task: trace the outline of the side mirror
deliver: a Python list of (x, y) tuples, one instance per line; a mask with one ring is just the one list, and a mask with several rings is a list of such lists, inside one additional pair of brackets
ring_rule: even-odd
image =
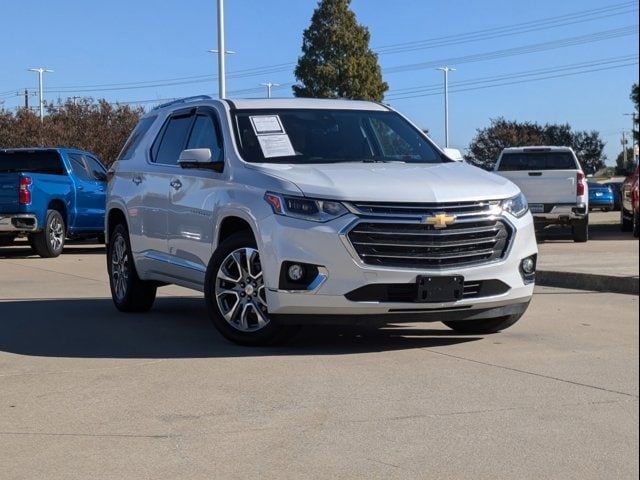
[(220, 172), (224, 164), (223, 159), (214, 159), (210, 148), (197, 148), (195, 149), (187, 149), (182, 151), (178, 160), (178, 164), (183, 168), (192, 168), (211, 169)]
[(93, 172), (94, 174), (95, 179), (100, 182), (107, 182), (107, 175), (105, 172), (99, 171), (98, 172), (97, 170)]
[(453, 148), (444, 148), (443, 150), (446, 155), (453, 160), (462, 162), (464, 159), (462, 154), (460, 150)]

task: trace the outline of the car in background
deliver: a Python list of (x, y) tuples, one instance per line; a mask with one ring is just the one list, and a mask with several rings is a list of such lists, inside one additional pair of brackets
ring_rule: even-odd
[(587, 180), (581, 166), (573, 150), (569, 147), (545, 146), (527, 147), (507, 148), (503, 150), (494, 168), (495, 173), (515, 183), (525, 196), (537, 227), (544, 228), (551, 225), (571, 226), (574, 242), (587, 242), (589, 235), (589, 201)]
[(632, 231), (635, 237), (638, 238), (640, 234), (640, 207), (639, 202), (640, 198), (639, 191), (639, 171), (637, 165), (635, 171), (624, 181), (622, 188), (621, 225), (622, 231)]
[(613, 211), (620, 211), (622, 202), (621, 196), (621, 192), (623, 181), (611, 181), (606, 183), (606, 185), (610, 186), (612, 190), (614, 198), (614, 204)]
[(97, 238), (104, 243), (104, 218), (106, 198), (106, 168), (92, 153), (69, 148), (30, 148), (26, 149), (0, 149), (0, 246), (10, 246), (17, 237), (26, 236), (35, 252), (43, 258), (56, 257), (62, 253), (66, 238)]
[(589, 212), (598, 209), (606, 212), (613, 210), (614, 206), (614, 196), (612, 188), (608, 185), (602, 184), (595, 182), (588, 182), (589, 200)]

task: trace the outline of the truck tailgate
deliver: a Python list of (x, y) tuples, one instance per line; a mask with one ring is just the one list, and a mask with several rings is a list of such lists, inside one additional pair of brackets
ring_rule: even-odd
[(577, 193), (577, 176), (575, 170), (545, 170), (541, 171), (501, 171), (496, 173), (510, 180), (518, 186), (526, 197), (529, 204), (564, 204), (576, 203)]
[(19, 181), (20, 173), (0, 173), (0, 213), (14, 213), (18, 211), (19, 191)]

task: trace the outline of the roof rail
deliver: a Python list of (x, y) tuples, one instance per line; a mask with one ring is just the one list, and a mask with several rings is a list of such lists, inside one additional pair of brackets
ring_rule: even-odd
[(172, 105), (180, 103), (184, 103), (201, 100), (210, 100), (214, 98), (208, 95), (207, 95), (195, 95), (197, 96), (192, 96), (178, 99), (165, 103), (158, 105), (151, 110), (156, 110)]

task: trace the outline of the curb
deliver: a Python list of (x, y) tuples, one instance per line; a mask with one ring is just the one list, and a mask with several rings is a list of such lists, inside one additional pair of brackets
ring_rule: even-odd
[(634, 295), (639, 295), (640, 283), (638, 277), (624, 277), (605, 275), (583, 273), (556, 271), (542, 271), (538, 270), (536, 273), (536, 284), (542, 286), (593, 291)]

